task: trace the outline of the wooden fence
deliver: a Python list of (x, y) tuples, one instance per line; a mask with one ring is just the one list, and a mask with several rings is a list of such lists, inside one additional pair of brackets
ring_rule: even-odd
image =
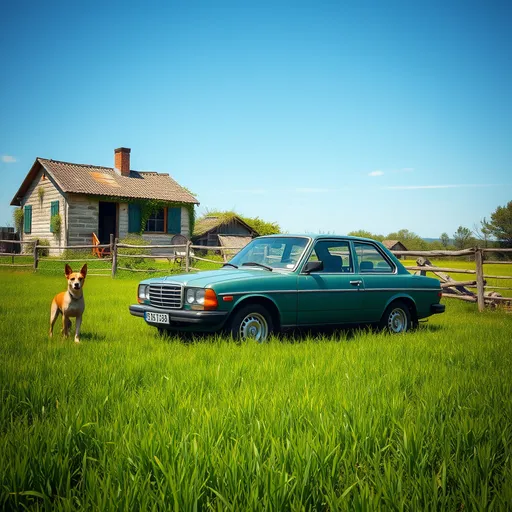
[[(502, 254), (512, 254), (512, 249), (482, 248), (472, 248), (464, 250), (452, 251), (441, 250), (433, 251), (392, 251), (395, 256), (404, 256), (408, 259), (412, 256), (419, 256), (416, 266), (406, 266), (407, 270), (415, 271), (424, 275), (430, 271), (440, 279), (444, 297), (458, 299), (477, 303), (479, 311), (484, 311), (486, 303), (493, 306), (500, 302), (511, 303), (512, 299), (500, 296), (495, 292), (486, 293), (486, 287), (492, 289), (511, 290), (512, 288), (487, 286), (486, 279), (512, 279), (512, 276), (486, 275), (484, 269), (484, 264), (512, 264), (512, 261), (495, 261), (485, 260), (485, 253)], [(432, 257), (460, 257), (467, 256), (474, 259), (475, 265), (475, 270), (450, 268), (433, 266), (427, 258)], [(444, 272), (475, 275), (475, 280), (461, 282), (453, 280)], [(475, 295), (466, 288), (475, 287), (477, 291)]]
[[(457, 299), (477, 303), (479, 311), (483, 311), (486, 304), (491, 305), (502, 302), (511, 304), (512, 298), (508, 297), (502, 297), (496, 292), (486, 292), (486, 288), (490, 290), (512, 290), (510, 287), (487, 286), (487, 279), (499, 280), (503, 279), (512, 280), (512, 276), (492, 275), (485, 275), (484, 264), (512, 264), (512, 261), (490, 261), (485, 259), (485, 253), (512, 254), (512, 249), (484, 248), (473, 248), (457, 251), (440, 250), (432, 251), (392, 251), (395, 256), (404, 256), (408, 259), (415, 256), (419, 257), (414, 266), (405, 266), (408, 270), (425, 275), (428, 271), (440, 279), (444, 297)], [(194, 260), (221, 265), (227, 260), (227, 251), (239, 251), (240, 247), (216, 247), (193, 245), (189, 240), (186, 244), (176, 245), (136, 245), (120, 243), (118, 239), (111, 236), (110, 244), (70, 246), (52, 246), (51, 249), (76, 250), (90, 250), (92, 258), (72, 259), (52, 258), (52, 261), (73, 262), (98, 261), (97, 257), (93, 256), (93, 251), (100, 249), (108, 249), (108, 256), (100, 259), (105, 262), (111, 262), (111, 276), (115, 277), (118, 270), (134, 272), (164, 272), (167, 270), (135, 269), (119, 265), (123, 258), (156, 259), (165, 259), (176, 262), (187, 272), (199, 270), (191, 265)], [(49, 250), (47, 246), (38, 245), (38, 240), (29, 242), (10, 240), (0, 240), (0, 243), (17, 244), (21, 247), (25, 244), (32, 245), (32, 264), (15, 264), (15, 257), (27, 257), (27, 254), (10, 252), (0, 253), (0, 267), (30, 267), (37, 272), (40, 259), (40, 251)], [(440, 267), (431, 264), (428, 258), (451, 257), (463, 257), (465, 256), (475, 260), (475, 270)], [(149, 254), (121, 254), (118, 249), (128, 249), (147, 250), (160, 249), (169, 250), (168, 254), (157, 255)], [(223, 256), (223, 261), (214, 260), (198, 256), (194, 251), (213, 251), (220, 252)], [(446, 272), (475, 275), (475, 280), (456, 281), (449, 277)], [(12, 263), (3, 263), (3, 257), (10, 258)], [(476, 288), (476, 294), (470, 291), (469, 288)]]

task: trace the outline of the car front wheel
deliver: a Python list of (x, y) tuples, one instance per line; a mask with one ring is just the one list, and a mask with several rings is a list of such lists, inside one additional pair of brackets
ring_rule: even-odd
[(262, 306), (258, 304), (252, 304), (241, 308), (236, 312), (230, 324), (229, 330), (234, 339), (242, 341), (253, 340), (259, 343), (265, 342), (273, 331), (273, 325), (272, 318), (268, 311)]
[(412, 323), (410, 310), (405, 303), (401, 301), (395, 301), (386, 310), (381, 320), (380, 327), (392, 334), (403, 333), (411, 329)]

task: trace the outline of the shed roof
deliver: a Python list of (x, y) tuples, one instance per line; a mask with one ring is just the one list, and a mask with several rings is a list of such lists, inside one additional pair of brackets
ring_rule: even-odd
[(246, 228), (250, 232), (257, 237), (258, 233), (239, 217), (235, 215), (230, 217), (226, 216), (214, 216), (207, 216), (197, 220), (194, 227), (194, 238), (205, 234), (225, 224), (236, 223), (240, 224)]
[(196, 198), (167, 174), (152, 172), (130, 171), (130, 176), (122, 176), (112, 168), (95, 166), (84, 164), (78, 164), (46, 159), (38, 157), (32, 167), (12, 201), (10, 205), (20, 205), (22, 199), (39, 170), (43, 168), (55, 181), (63, 193), (69, 193), (137, 199), (153, 199), (171, 202), (199, 204)]
[(397, 240), (386, 240), (382, 241), (382, 243), (385, 247), (389, 249), (393, 249), (397, 244), (399, 244), (405, 249), (403, 250), (407, 250), (405, 246), (401, 241)]

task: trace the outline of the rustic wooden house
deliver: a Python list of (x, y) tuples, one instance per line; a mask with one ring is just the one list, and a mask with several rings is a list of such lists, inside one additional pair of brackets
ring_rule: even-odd
[[(241, 218), (235, 215), (208, 215), (196, 221), (192, 239), (194, 244), (202, 246), (236, 248), (239, 250), (249, 243), (252, 239), (260, 234), (241, 219)], [(228, 250), (223, 252), (227, 256), (234, 254), (237, 250), (232, 251)]]
[[(114, 168), (63, 162), (41, 158), (37, 158), (11, 203), (23, 210), (22, 240), (48, 239), (50, 247), (81, 245), (90, 245), (94, 233), (101, 243), (109, 243), (111, 234), (122, 239), (132, 233), (142, 233), (143, 238), (152, 243), (168, 244), (174, 235), (179, 234), (189, 237), (194, 205), (199, 204), (196, 198), (167, 174), (130, 170), (130, 148), (119, 148), (114, 151)], [(63, 250), (53, 249), (49, 254), (60, 254)]]
[[(392, 251), (406, 251), (408, 250), (405, 246), (404, 244), (397, 240), (386, 240), (382, 241), (382, 243), (386, 248)], [(398, 259), (402, 259), (402, 256), (397, 256)]]

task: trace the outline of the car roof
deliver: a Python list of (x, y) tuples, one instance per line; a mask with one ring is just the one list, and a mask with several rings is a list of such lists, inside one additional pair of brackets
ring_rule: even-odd
[(309, 238), (313, 240), (319, 240), (326, 239), (331, 240), (335, 239), (346, 240), (360, 241), (371, 242), (376, 242), (381, 243), (377, 240), (372, 239), (354, 236), (345, 235), (329, 234), (310, 234), (284, 233), (282, 234), (264, 235), (257, 238), (265, 238), (294, 237)]

